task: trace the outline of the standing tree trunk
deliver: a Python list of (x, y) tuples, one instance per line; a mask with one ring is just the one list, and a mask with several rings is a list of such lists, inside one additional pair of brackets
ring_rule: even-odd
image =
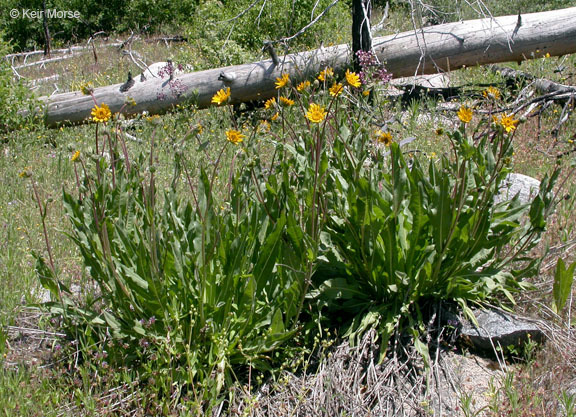
[(353, 58), (354, 70), (358, 73), (361, 69), (356, 54), (356, 52), (360, 50), (365, 51), (371, 51), (372, 47), (372, 40), (370, 26), (370, 20), (372, 8), (371, 0), (353, 0), (352, 21), (352, 40)]
[(43, 0), (43, 27), (45, 39), (44, 55), (49, 58), (51, 53), (51, 39), (48, 25), (48, 21), (46, 4), (46, 0)]

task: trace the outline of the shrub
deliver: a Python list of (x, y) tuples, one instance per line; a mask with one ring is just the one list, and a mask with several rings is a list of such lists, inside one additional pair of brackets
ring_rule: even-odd
[(27, 114), (32, 115), (35, 113), (35, 108), (38, 104), (30, 90), (21, 80), (15, 80), (9, 61), (2, 58), (11, 51), (10, 45), (4, 40), (4, 34), (0, 31), (0, 101), (3, 105), (0, 114), (0, 132), (6, 132), (21, 127), (25, 123), (29, 123), (33, 121), (33, 116), (29, 116), (20, 111), (28, 111)]

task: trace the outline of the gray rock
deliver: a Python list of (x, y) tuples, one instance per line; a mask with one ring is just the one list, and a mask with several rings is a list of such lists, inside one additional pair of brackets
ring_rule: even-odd
[(540, 343), (545, 340), (545, 334), (533, 321), (500, 311), (490, 310), (480, 310), (474, 313), (478, 323), (478, 327), (470, 323), (464, 322), (460, 331), (460, 340), (472, 347), (478, 350), (488, 352), (492, 351), (499, 346), (505, 349), (510, 346), (520, 347), (530, 340)]
[(509, 173), (501, 185), (500, 194), (495, 199), (496, 203), (512, 199), (517, 194), (519, 194), (519, 200), (523, 203), (529, 203), (538, 194), (541, 182), (534, 178), (522, 174), (514, 173)]

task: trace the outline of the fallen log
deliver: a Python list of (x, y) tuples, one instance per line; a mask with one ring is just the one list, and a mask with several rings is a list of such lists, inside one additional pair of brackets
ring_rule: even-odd
[[(510, 61), (520, 61), (546, 55), (557, 56), (576, 52), (576, 7), (567, 9), (531, 14), (465, 21), (434, 26), (373, 39), (373, 48), (378, 57), (396, 77), (451, 71), (462, 67)], [(342, 72), (351, 64), (351, 51), (349, 45), (344, 44), (280, 57), (277, 66), (271, 59), (258, 62), (183, 74), (164, 79), (156, 78), (136, 83), (127, 90), (120, 91), (121, 83), (95, 89), (94, 98), (99, 103), (106, 103), (114, 113), (122, 110), (128, 114), (135, 114), (145, 111), (154, 114), (166, 112), (175, 105), (192, 100), (201, 108), (210, 106), (212, 97), (220, 88), (231, 87), (231, 104), (270, 98), (276, 94), (275, 81), (283, 73), (289, 73), (293, 84), (316, 76), (321, 69), (331, 65), (337, 72)], [(81, 123), (87, 120), (94, 105), (94, 99), (79, 92), (72, 92), (41, 98), (45, 105), (45, 123), (50, 126), (73, 123)], [(128, 98), (134, 99), (136, 105), (124, 106)]]

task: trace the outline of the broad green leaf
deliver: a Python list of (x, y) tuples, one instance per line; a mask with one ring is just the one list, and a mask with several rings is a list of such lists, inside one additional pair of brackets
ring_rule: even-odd
[(574, 276), (574, 272), (576, 268), (576, 262), (573, 263), (567, 268), (562, 258), (558, 258), (555, 270), (553, 289), (553, 294), (554, 300), (552, 306), (555, 313), (559, 314), (563, 309), (571, 292)]

